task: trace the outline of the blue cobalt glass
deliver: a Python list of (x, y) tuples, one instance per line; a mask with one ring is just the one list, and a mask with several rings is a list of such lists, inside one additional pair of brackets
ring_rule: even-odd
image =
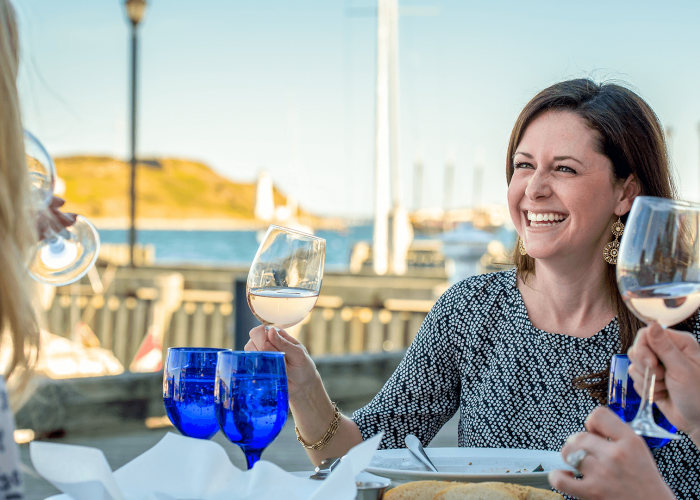
[[(611, 363), (609, 383), (608, 406), (614, 412), (625, 422), (629, 422), (633, 420), (638, 410), (641, 403), (641, 398), (635, 390), (633, 385), (633, 381), (628, 374), (628, 367), (631, 364), (626, 354), (617, 354), (612, 357)], [(660, 426), (672, 433), (678, 431), (666, 418), (654, 403), (653, 408), (654, 421)], [(644, 438), (649, 448), (653, 449), (662, 447), (671, 441), (669, 439), (645, 437)]]
[(215, 412), (215, 404), (214, 391), (217, 356), (223, 349), (206, 348), (169, 348), (164, 370), (163, 393), (164, 407), (169, 418), (175, 427), (185, 436), (201, 439), (209, 439), (215, 435), (219, 428)]
[(220, 427), (226, 437), (242, 449), (246, 457), (248, 470), (259, 460), (263, 451), (279, 434), (287, 419), (288, 413), (288, 389), (284, 357), (284, 353), (268, 352), (223, 351), (219, 353), (216, 374), (215, 396), (216, 400), (216, 415)]

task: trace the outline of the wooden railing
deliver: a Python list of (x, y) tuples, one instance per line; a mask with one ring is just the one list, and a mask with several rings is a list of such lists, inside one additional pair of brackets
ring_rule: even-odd
[(316, 308), (312, 312), (302, 323), (297, 336), (312, 356), (355, 354), (365, 352), (373, 353), (406, 349), (413, 339), (432, 304), (426, 301), (387, 300), (382, 308), (339, 306), (324, 306), (325, 297), (321, 296)]
[[(61, 287), (46, 312), (47, 328), (52, 333), (69, 338), (75, 337), (79, 322), (87, 325), (94, 334), (102, 347), (112, 350), (119, 361), (128, 369), (149, 330), (161, 325), (163, 329), (163, 347), (180, 346), (233, 347), (233, 293), (224, 291), (198, 290), (179, 290), (169, 309), (161, 298), (164, 292), (156, 288), (140, 288), (131, 296), (93, 293), (89, 286)], [(338, 355), (367, 352), (373, 353), (405, 349), (413, 339), (433, 302), (426, 300), (409, 300), (389, 299), (384, 301), (383, 307), (357, 307), (343, 304), (341, 297), (321, 295), (315, 309), (301, 324), (289, 330), (307, 347), (312, 356)]]

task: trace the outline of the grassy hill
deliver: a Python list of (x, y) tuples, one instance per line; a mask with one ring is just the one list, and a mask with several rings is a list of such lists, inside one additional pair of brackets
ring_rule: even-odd
[[(174, 158), (165, 158), (139, 164), (137, 175), (137, 219), (235, 219), (243, 221), (255, 221), (254, 212), (256, 187), (254, 183), (238, 183), (222, 177), (202, 163)], [(130, 164), (108, 157), (86, 156), (55, 158), (58, 175), (66, 182), (66, 211), (79, 213), (89, 218), (129, 218), (129, 184)], [(275, 206), (286, 205), (286, 197), (274, 188)], [(301, 211), (302, 218), (310, 218), (309, 214)]]

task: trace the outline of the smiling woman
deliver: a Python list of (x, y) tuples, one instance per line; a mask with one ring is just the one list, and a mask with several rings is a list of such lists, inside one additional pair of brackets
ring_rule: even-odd
[[(457, 440), (459, 447), (512, 448), (560, 451), (570, 434), (582, 431), (588, 414), (605, 400), (609, 362), (613, 354), (627, 351), (640, 324), (623, 304), (615, 282), (615, 240), (634, 199), (639, 194), (671, 198), (675, 192), (668, 165), (662, 128), (652, 109), (634, 93), (618, 85), (597, 84), (589, 80), (572, 80), (549, 87), (534, 97), (521, 113), (512, 132), (507, 159), (508, 200), (511, 217), (520, 236), (514, 252), (515, 269), (468, 278), (449, 289), (430, 311), (397, 370), (375, 398), (350, 418), (336, 419), (334, 404), (329, 400), (315, 366), (302, 345), (283, 331), (252, 329), (246, 350), (283, 350), (289, 379), (289, 401), (300, 438), (315, 464), (328, 457), (341, 456), (360, 441), (383, 431), (382, 448), (402, 448), (406, 434), (415, 434), (425, 446), (459, 409), (460, 419)], [(657, 451), (656, 464), (669, 484), (681, 498), (684, 491), (696, 491), (700, 452), (686, 437)], [(699, 336), (696, 314), (686, 326)]]
[[(524, 248), (526, 252), (513, 252), (522, 292), (532, 323), (545, 330), (585, 337), (592, 335), (616, 317), (619, 325), (620, 352), (628, 352), (636, 333), (643, 325), (624, 305), (616, 284), (615, 268), (600, 258), (612, 237), (612, 225), (618, 220), (625, 222), (634, 197), (640, 195), (674, 198), (676, 190), (670, 171), (662, 126), (652, 109), (636, 94), (620, 85), (596, 83), (580, 79), (560, 83), (542, 91), (525, 106), (514, 126), (508, 149), (506, 171), (509, 186), (508, 200), (512, 218), (519, 236), (516, 248)], [(540, 304), (538, 284), (571, 275), (572, 266), (577, 270), (572, 278), (587, 276), (589, 282), (605, 277), (603, 289), (592, 293), (608, 303), (602, 307), (580, 311), (586, 315), (576, 319), (565, 313), (556, 318), (551, 315), (551, 304)], [(588, 389), (592, 396), (605, 403), (608, 380), (608, 367), (590, 375), (583, 374), (576, 380), (579, 387)], [(565, 219), (552, 227), (532, 223), (532, 218), (548, 212), (555, 212)]]

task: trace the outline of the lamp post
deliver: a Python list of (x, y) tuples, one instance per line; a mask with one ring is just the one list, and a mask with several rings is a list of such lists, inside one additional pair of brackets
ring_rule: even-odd
[(146, 4), (146, 0), (126, 0), (124, 4), (129, 19), (131, 23), (131, 128), (130, 146), (131, 148), (130, 189), (130, 222), (129, 245), (130, 266), (134, 268), (134, 248), (136, 241), (135, 214), (136, 212), (136, 171), (137, 167), (136, 152), (136, 112), (137, 82), (137, 57), (138, 25), (142, 19), (145, 12)]

